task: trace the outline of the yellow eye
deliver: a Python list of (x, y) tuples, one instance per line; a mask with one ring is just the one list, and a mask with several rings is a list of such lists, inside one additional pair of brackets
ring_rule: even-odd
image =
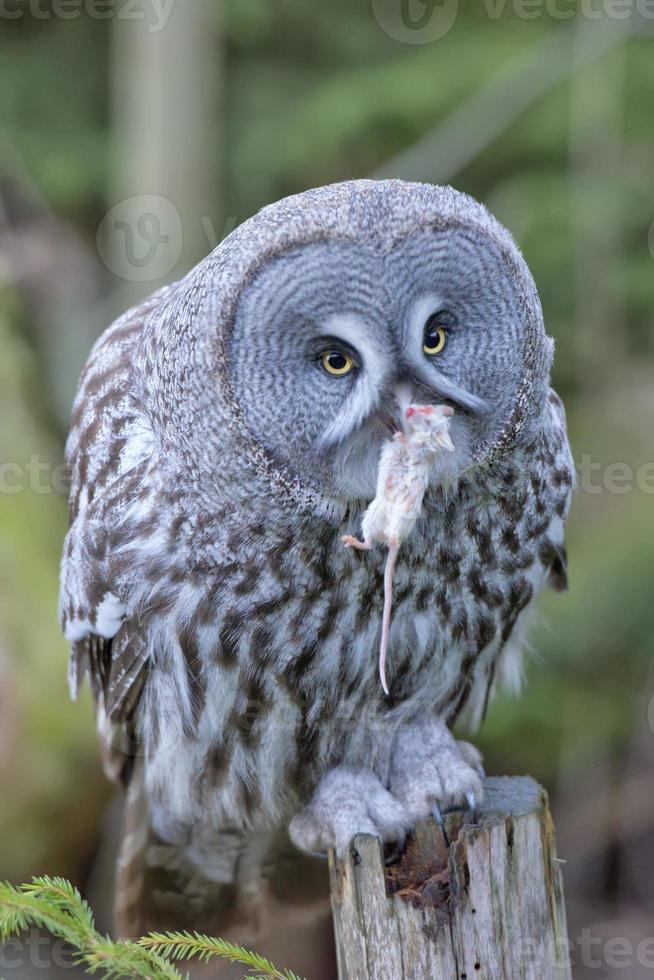
[(431, 323), (429, 320), (425, 326), (423, 344), (423, 350), (425, 354), (432, 356), (441, 353), (445, 346), (447, 338), (447, 333), (445, 328), (437, 323)]
[(323, 353), (320, 358), (321, 363), (326, 372), (333, 376), (343, 376), (349, 373), (352, 369), (354, 365), (352, 357), (342, 351), (336, 350), (330, 350)]

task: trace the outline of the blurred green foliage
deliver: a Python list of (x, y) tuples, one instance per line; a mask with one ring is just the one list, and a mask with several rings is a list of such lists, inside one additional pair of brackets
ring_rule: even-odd
[[(652, 38), (630, 38), (604, 57), (556, 83), (454, 177), (453, 184), (485, 201), (516, 234), (538, 283), (549, 331), (557, 338), (556, 383), (566, 398), (575, 456), (587, 453), (603, 465), (617, 460), (635, 468), (652, 457), (653, 257), (647, 241), (653, 214)], [(321, 183), (369, 174), (439, 125), (469, 96), (486, 88), (496, 76), (529, 59), (548, 31), (585, 30), (583, 21), (520, 20), (509, 12), (494, 21), (480, 4), (461, 0), (457, 22), (447, 37), (433, 44), (405, 45), (387, 36), (373, 17), (370, 0), (333, 0), (329, 5), (293, 0), (225, 0), (222, 31), (215, 21), (216, 54), (225, 58), (221, 161), (215, 161), (224, 215), (242, 220), (271, 200)], [(531, 640), (534, 648), (526, 694), (519, 701), (501, 697), (481, 735), (492, 771), (530, 771), (554, 789), (571, 746), (588, 761), (608, 743), (612, 752), (626, 755), (635, 729), (645, 727), (654, 648), (652, 494), (641, 487), (623, 495), (604, 488), (598, 493), (578, 493), (569, 534), (571, 591), (545, 600)], [(21, 734), (2, 779), (12, 789), (0, 815), (0, 869), (12, 877), (55, 869), (76, 879), (81, 872), (75, 841), (92, 850), (100, 811), (106, 797), (98, 767), (89, 704), (69, 705), (65, 685), (66, 648), (59, 637), (55, 615), (58, 554), (66, 520), (62, 497), (29, 493), (0, 496), (0, 643), (9, 653), (9, 687)], [(110, 105), (111, 24), (90, 18), (37, 20), (28, 16), (3, 23), (0, 56), (9, 83), (0, 86), (0, 144), (7, 152), (1, 177), (22, 181), (94, 249), (96, 229), (108, 205), (113, 158)], [(34, 452), (59, 460), (63, 434), (51, 424), (50, 383), (28, 299), (12, 286), (0, 294), (0, 448), (3, 459), (20, 460)], [(438, 171), (438, 160), (426, 160), (424, 180)], [(78, 827), (66, 827), (67, 816), (74, 812)]]
[[(463, 2), (454, 28), (440, 43), (403, 45), (386, 35), (373, 18), (370, 0), (337, 0), (324, 7), (297, 0), (227, 0), (224, 6), (225, 83), (222, 168), (216, 163), (216, 181), (224, 179), (224, 213), (240, 221), (269, 201), (323, 182), (367, 175), (443, 120), (459, 103), (515, 63), (526, 61), (547, 32), (571, 30), (571, 23), (509, 17), (489, 18), (482, 5)], [(652, 353), (651, 256), (648, 247), (654, 155), (651, 139), (652, 46), (649, 38), (636, 37), (598, 63), (600, 74), (611, 68), (611, 59), (623, 58), (619, 83), (619, 172), (591, 163), (606, 153), (606, 145), (591, 134), (588, 150), (592, 160), (578, 181), (570, 170), (571, 97), (583, 71), (557, 84), (456, 177), (456, 185), (493, 204), (496, 212), (517, 234), (540, 287), (549, 328), (559, 342), (558, 377), (566, 395), (578, 385), (580, 369), (571, 339), (575, 297), (574, 254), (580, 194), (589, 230), (601, 232), (603, 221), (617, 227), (623, 246), (602, 288), (621, 296), (626, 322), (619, 324), (628, 353)], [(10, 84), (0, 87), (0, 138), (29, 174), (49, 202), (92, 240), (106, 203), (112, 160), (108, 78), (111, 50), (108, 23), (91, 18), (36, 20), (26, 17), (3, 24), (0, 57)], [(584, 111), (591, 125), (603, 129), (606, 93), (600, 84), (593, 94), (593, 66)]]
[[(10, 657), (1, 679), (3, 690), (0, 729), (3, 792), (0, 807), (0, 863), (4, 873), (17, 878), (24, 868), (57, 869), (61, 862), (74, 867), (85, 857), (108, 792), (98, 791), (98, 752), (94, 745), (88, 692), (79, 705), (68, 704), (66, 685), (68, 650), (57, 623), (58, 557), (66, 527), (66, 503), (61, 494), (51, 492), (48, 472), (29, 474), (36, 457), (51, 470), (61, 462), (61, 446), (46, 432), (37, 407), (39, 383), (30, 352), (10, 323), (17, 313), (16, 306), (0, 298), (0, 450), (2, 461), (11, 461), (11, 470), (2, 472), (3, 490), (0, 494), (0, 657)], [(87, 777), (96, 788), (72, 821), (70, 805), (84, 790)]]

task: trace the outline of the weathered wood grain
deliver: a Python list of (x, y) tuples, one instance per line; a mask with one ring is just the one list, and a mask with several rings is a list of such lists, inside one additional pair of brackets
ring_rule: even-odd
[(445, 817), (446, 839), (434, 820), (419, 825), (400, 860), (385, 868), (379, 840), (370, 836), (357, 836), (343, 862), (330, 855), (331, 894), (340, 980), (571, 980), (560, 866), (555, 853), (554, 830), (545, 793), (530, 777), (486, 779), (484, 801), (475, 815), (452, 813)]

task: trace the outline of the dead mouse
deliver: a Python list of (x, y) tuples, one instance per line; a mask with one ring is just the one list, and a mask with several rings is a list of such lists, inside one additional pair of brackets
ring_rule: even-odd
[(367, 508), (362, 520), (363, 541), (346, 534), (341, 538), (345, 546), (369, 551), (376, 542), (384, 543), (388, 549), (384, 575), (384, 603), (379, 662), (380, 677), (384, 693), (389, 694), (385, 668), (391, 617), (393, 576), (398, 552), (402, 543), (411, 532), (420, 514), (432, 464), (437, 454), (442, 450), (453, 451), (454, 447), (449, 432), (449, 421), (454, 412), (452, 407), (412, 404), (405, 410), (406, 430), (397, 433), (383, 445), (380, 457), (375, 497)]

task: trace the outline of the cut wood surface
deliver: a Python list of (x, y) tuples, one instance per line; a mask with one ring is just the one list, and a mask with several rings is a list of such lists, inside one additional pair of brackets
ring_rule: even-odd
[(340, 980), (567, 980), (571, 977), (560, 866), (556, 856), (554, 831), (545, 791), (530, 777), (486, 779), (484, 798), (476, 814), (452, 813), (445, 816), (444, 833), (434, 819), (418, 826), (400, 860), (386, 867), (379, 840), (371, 836), (357, 836), (343, 862), (330, 855), (331, 896)]

